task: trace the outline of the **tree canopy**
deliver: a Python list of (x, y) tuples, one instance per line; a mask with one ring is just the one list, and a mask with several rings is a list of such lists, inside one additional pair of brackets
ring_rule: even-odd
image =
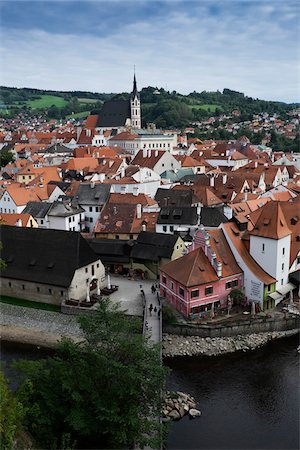
[(59, 343), (55, 356), (33, 362), (23, 361), (15, 364), (25, 377), (18, 393), (18, 400), (26, 405), (25, 426), (32, 435), (43, 448), (61, 448), (61, 443), (65, 436), (69, 437), (74, 446), (89, 448), (127, 447), (134, 444), (156, 446), (160, 437), (160, 424), (158, 418), (161, 412), (161, 391), (164, 387), (165, 377), (165, 370), (160, 363), (158, 347), (151, 345), (141, 333), (141, 321), (127, 316), (107, 300), (101, 300), (98, 313), (80, 317), (79, 321), (85, 337), (84, 341), (76, 343), (69, 339), (64, 339)]

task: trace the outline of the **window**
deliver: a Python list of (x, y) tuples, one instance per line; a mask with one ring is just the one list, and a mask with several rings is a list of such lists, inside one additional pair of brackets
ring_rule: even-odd
[(232, 287), (237, 287), (238, 285), (238, 280), (233, 280), (232, 283)]
[(191, 293), (191, 298), (198, 298), (199, 296), (199, 289), (194, 289), (196, 290), (192, 290)]
[(89, 207), (89, 212), (92, 212), (92, 207)]
[(283, 285), (283, 279), (281, 279), (281, 285)]
[(63, 291), (60, 291), (60, 295), (63, 296)]
[(179, 295), (184, 298), (184, 289), (180, 287), (179, 288)]
[(100, 207), (95, 207), (95, 211), (98, 212), (100, 212)]
[(267, 292), (270, 292), (271, 290), (271, 285), (268, 285), (267, 288)]
[(86, 266), (85, 270), (85, 273), (88, 273), (88, 268)]
[(174, 226), (170, 226), (170, 232), (173, 232), (174, 230)]
[(37, 287), (37, 292), (40, 292), (40, 287)]
[(119, 235), (116, 235), (115, 238), (118, 239), (119, 239)]
[(163, 226), (163, 231), (166, 232), (167, 230), (167, 226)]
[(23, 283), (22, 287), (22, 290), (25, 290), (25, 285)]
[(44, 223), (43, 219), (41, 219), (41, 225)]
[(89, 218), (89, 222), (92, 223), (93, 221), (93, 219), (91, 218)]
[(9, 282), (8, 285), (10, 288), (12, 286), (11, 282)]
[(99, 263), (98, 264), (97, 262), (96, 267), (99, 268)]
[(51, 295), (52, 293), (52, 289), (48, 289), (49, 294)]
[(93, 266), (92, 264), (92, 276), (96, 275), (95, 274), (94, 264)]
[(131, 235), (129, 236), (132, 241), (133, 238), (133, 234), (129, 234)]
[(263, 242), (262, 247), (262, 252), (266, 251), (265, 250), (265, 244)]
[(282, 249), (282, 254), (285, 255), (285, 248)]
[(165, 285), (166, 283), (166, 278), (163, 274), (162, 279), (162, 281)]
[(226, 289), (230, 289), (231, 287), (231, 282), (229, 281), (230, 282), (226, 282), (226, 286), (225, 287)]
[(175, 289), (174, 288), (174, 284), (173, 281), (170, 282), (171, 290)]
[(297, 264), (300, 264), (300, 256), (298, 256), (297, 259)]
[(282, 263), (282, 272), (284, 269), (284, 263)]
[(71, 217), (69, 217), (68, 220), (69, 224), (71, 221)]
[(208, 295), (213, 293), (213, 287), (211, 286), (207, 287), (205, 289), (205, 295)]

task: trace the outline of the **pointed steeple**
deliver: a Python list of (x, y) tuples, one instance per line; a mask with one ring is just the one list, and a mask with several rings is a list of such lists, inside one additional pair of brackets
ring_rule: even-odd
[(139, 96), (137, 88), (136, 77), (135, 73), (134, 71), (133, 87), (133, 89), (131, 95), (132, 98), (136, 97), (140, 97)]

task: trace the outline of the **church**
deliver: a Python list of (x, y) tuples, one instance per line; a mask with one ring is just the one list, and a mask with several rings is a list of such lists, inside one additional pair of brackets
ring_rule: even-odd
[(105, 102), (98, 116), (96, 126), (96, 130), (102, 133), (107, 130), (117, 130), (118, 133), (127, 129), (141, 129), (141, 113), (140, 96), (137, 89), (136, 77), (134, 73), (133, 89), (128, 100), (113, 100)]

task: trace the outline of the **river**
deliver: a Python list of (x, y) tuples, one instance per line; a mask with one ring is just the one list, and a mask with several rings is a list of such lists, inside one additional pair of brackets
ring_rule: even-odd
[[(166, 449), (217, 449), (278, 449), (295, 450), (299, 448), (299, 355), (296, 350), (299, 338), (295, 336), (270, 343), (263, 348), (253, 352), (232, 354), (220, 357), (176, 358), (164, 361), (172, 370), (168, 379), (168, 389), (184, 391), (194, 396), (202, 413), (200, 418), (190, 420), (186, 417), (179, 421), (172, 423)], [(48, 355), (45, 352), (8, 344), (2, 344), (1, 358), (5, 365), (5, 373), (14, 381), (14, 375), (10, 368), (10, 364), (13, 359), (42, 357)], [(12, 387), (16, 387), (13, 381)]]

